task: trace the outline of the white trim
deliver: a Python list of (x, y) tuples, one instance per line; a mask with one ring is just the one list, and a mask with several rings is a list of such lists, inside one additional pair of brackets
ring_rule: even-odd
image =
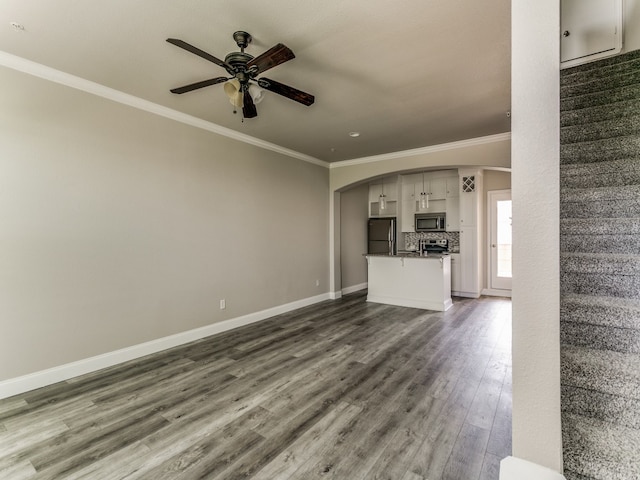
[(510, 456), (501, 460), (500, 467), (499, 480), (566, 480), (563, 475), (553, 470), (520, 458)]
[(330, 164), (316, 158), (230, 129), (143, 99), (52, 68), (5, 52), (0, 51), (0, 65), (79, 90), (173, 120), (198, 128), (284, 155), (327, 168)]
[(422, 300), (418, 300), (410, 298), (402, 298), (368, 294), (367, 298), (367, 302), (378, 303), (421, 309), (439, 311), (445, 311), (452, 307), (453, 304), (451, 298), (446, 299), (442, 302)]
[(340, 299), (342, 296), (342, 291), (335, 291), (329, 293), (329, 298), (332, 300)]
[(0, 382), (0, 399), (5, 398), (59, 382), (75, 377), (168, 349), (210, 336), (267, 319), (280, 314), (327, 300), (331, 298), (330, 293), (325, 293), (268, 309), (183, 332), (92, 357), (14, 378)]
[(512, 294), (511, 290), (504, 290), (487, 288), (482, 290), (481, 295), (491, 296), (506, 297), (511, 298)]
[(504, 133), (475, 138), (454, 142), (430, 146), (378, 155), (336, 162), (330, 163), (329, 168), (331, 169), (362, 164), (389, 160), (398, 158), (402, 158), (461, 148), (470, 147), (483, 144), (499, 142), (511, 139), (511, 132)]
[(367, 289), (368, 287), (368, 282), (367, 282), (359, 284), (348, 287), (343, 288), (342, 290), (342, 294), (344, 295), (362, 290)]

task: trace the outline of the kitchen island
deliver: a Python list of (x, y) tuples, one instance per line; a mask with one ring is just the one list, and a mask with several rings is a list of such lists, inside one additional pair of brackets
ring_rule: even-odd
[(446, 254), (431, 254), (427, 256), (420, 256), (415, 254), (403, 255), (367, 254), (368, 272), (368, 292), (367, 301), (371, 302), (440, 311), (445, 311), (452, 306), (451, 293), (451, 257)]

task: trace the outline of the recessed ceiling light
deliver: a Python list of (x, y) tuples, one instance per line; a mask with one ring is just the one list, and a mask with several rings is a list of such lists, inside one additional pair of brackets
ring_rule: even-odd
[(24, 25), (21, 24), (17, 22), (12, 22), (14, 21), (10, 22), (11, 27), (16, 31), (24, 31), (25, 29)]
[(350, 132), (349, 135), (350, 137), (355, 138), (360, 136), (360, 132), (358, 132), (352, 131), (354, 132)]

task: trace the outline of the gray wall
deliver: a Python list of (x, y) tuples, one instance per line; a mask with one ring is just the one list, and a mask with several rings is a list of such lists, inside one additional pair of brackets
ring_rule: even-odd
[[(328, 169), (242, 143), (7, 68), (0, 68), (0, 275), (0, 381), (71, 362), (328, 292), (329, 264), (328, 222), (329, 186)], [(227, 310), (218, 309), (221, 298), (226, 299)]]
[(347, 289), (367, 282), (367, 264), (363, 254), (367, 252), (367, 230), (368, 208), (368, 184), (364, 184), (357, 187), (341, 192), (341, 207), (340, 218), (341, 224), (340, 231), (342, 288)]

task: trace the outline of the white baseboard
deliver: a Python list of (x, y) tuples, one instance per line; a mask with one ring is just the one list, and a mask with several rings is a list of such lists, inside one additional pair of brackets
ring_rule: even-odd
[(421, 309), (439, 311), (446, 311), (453, 305), (451, 298), (441, 301), (435, 301), (419, 300), (411, 298), (385, 297), (387, 296), (375, 295), (370, 294), (366, 297), (368, 302), (379, 303)]
[(0, 399), (5, 398), (49, 385), (115, 365), (197, 340), (242, 326), (261, 321), (265, 319), (332, 298), (331, 293), (327, 293), (300, 300), (228, 320), (135, 345), (114, 351), (18, 377), (6, 380), (0, 382)]
[(483, 289), (481, 293), (483, 294), (481, 295), (492, 296), (506, 297), (511, 298), (512, 294), (511, 290), (486, 289)]
[(368, 288), (368, 282), (367, 282), (356, 285), (350, 286), (351, 287), (346, 287), (342, 289), (342, 294), (344, 295), (366, 289)]
[(499, 480), (565, 480), (564, 476), (555, 471), (531, 462), (515, 457), (509, 456), (500, 461)]

